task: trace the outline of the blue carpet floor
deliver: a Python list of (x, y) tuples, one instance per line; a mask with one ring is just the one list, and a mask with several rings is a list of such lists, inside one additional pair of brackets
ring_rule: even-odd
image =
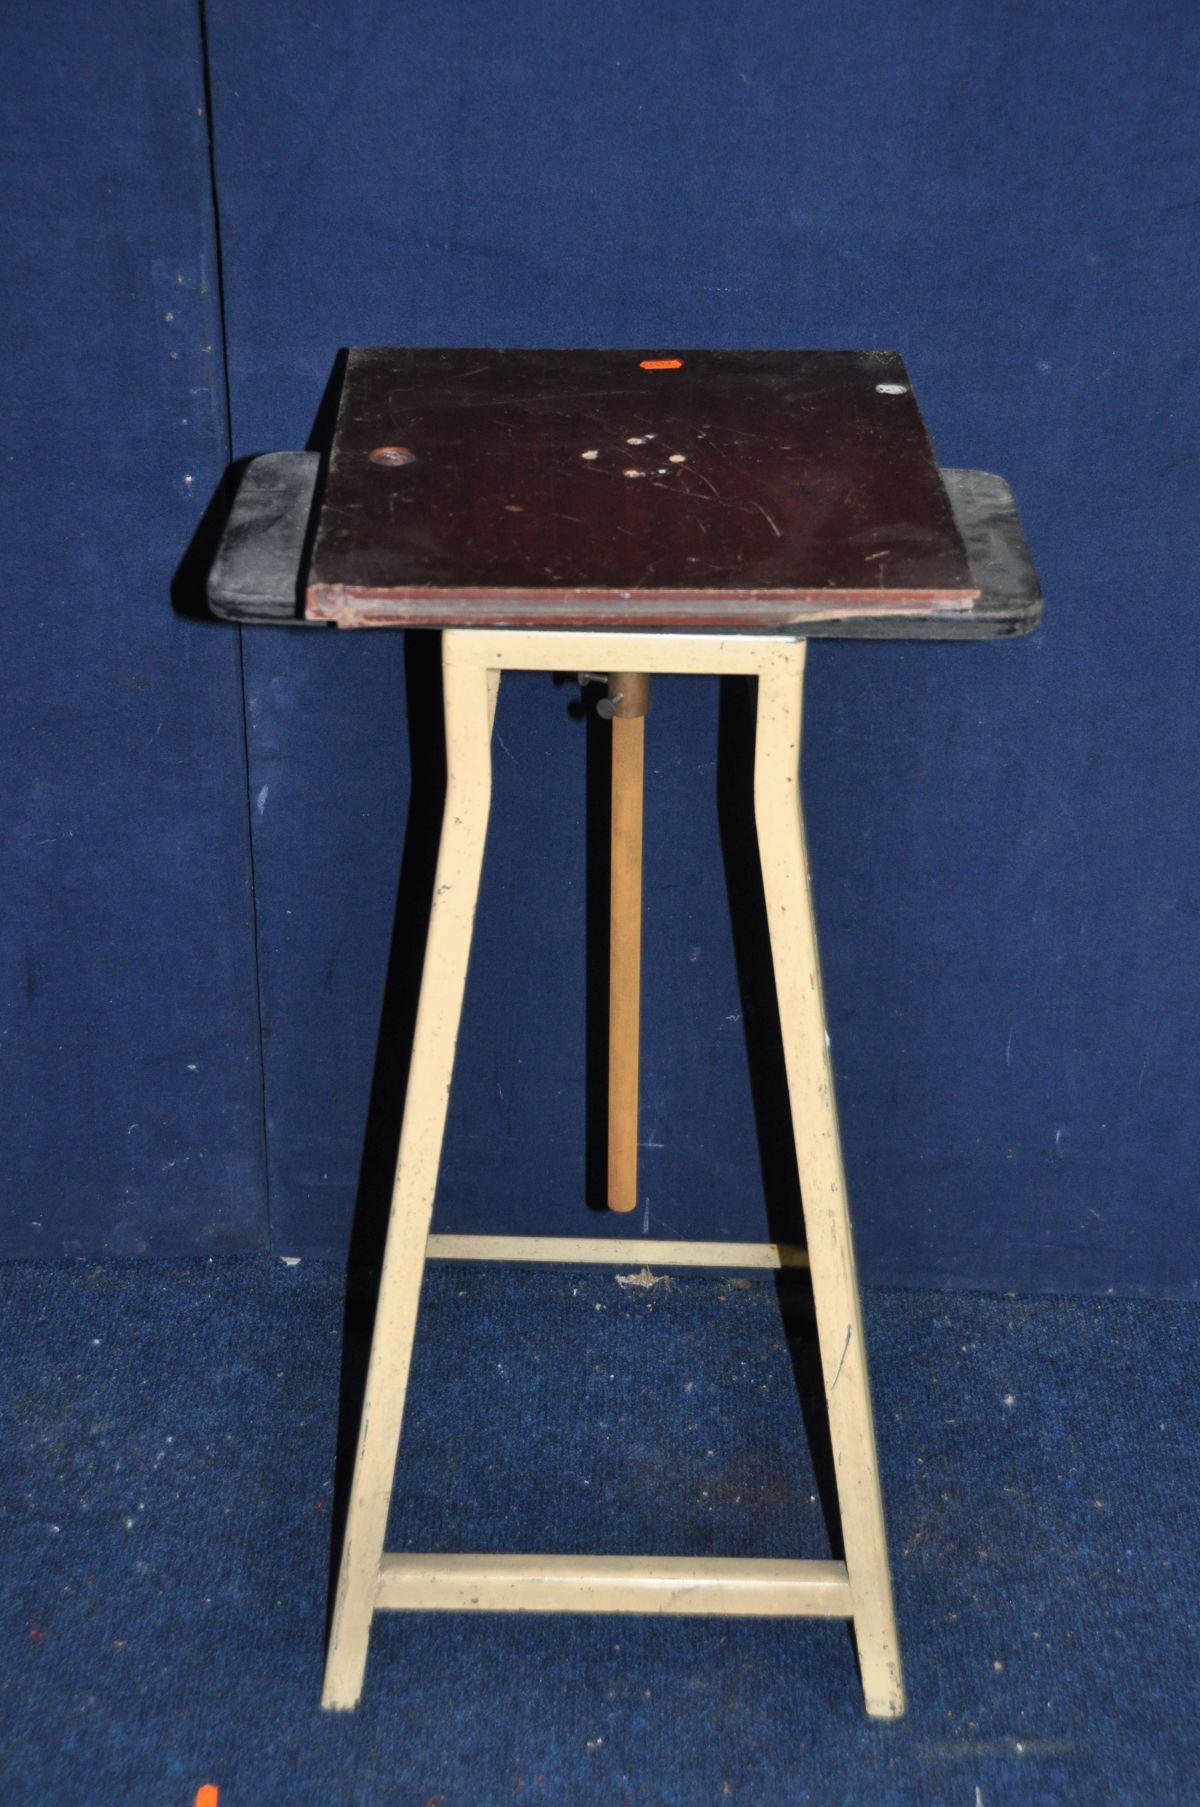
[[(216, 1786), (220, 1807), (538, 1807), (840, 1804), (981, 1807), (1200, 1801), (1200, 1531), (1197, 1442), (1200, 1308), (1188, 1305), (873, 1291), (865, 1301), (910, 1709), (898, 1725), (864, 1718), (849, 1633), (841, 1622), (421, 1615), (378, 1619), (362, 1705), (355, 1715), (322, 1715), (318, 1703), (339, 1456), (339, 1401), (353, 1385), (366, 1321), (333, 1268), (242, 1259), (221, 1263), (3, 1266), (4, 1424), (0, 1800), (8, 1807), (191, 1807), (202, 1784)], [(810, 1554), (830, 1551), (829, 1483), (804, 1286), (694, 1274), (646, 1290), (619, 1286), (612, 1272), (439, 1266), (428, 1278), (391, 1546)]]

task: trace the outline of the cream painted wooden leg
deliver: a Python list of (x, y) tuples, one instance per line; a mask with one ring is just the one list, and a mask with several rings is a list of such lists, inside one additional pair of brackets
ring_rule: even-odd
[(361, 1693), (395, 1468), (478, 893), (490, 803), (491, 779), (490, 735), (499, 675), (478, 667), (444, 665), (447, 790), (399, 1153), (325, 1675), (323, 1706), (354, 1708)]
[(763, 672), (759, 678), (755, 772), (755, 810), (825, 1387), (856, 1636), (867, 1712), (878, 1717), (897, 1717), (905, 1710), (857, 1281), (835, 1103), (804, 833), (799, 774), (805, 646), (801, 641), (792, 671)]

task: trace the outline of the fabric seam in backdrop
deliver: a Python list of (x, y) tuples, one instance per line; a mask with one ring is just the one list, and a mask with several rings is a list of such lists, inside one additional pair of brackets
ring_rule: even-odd
[[(268, 1249), (273, 1247), (272, 1165), (266, 1090), (267, 1078), (264, 1038), (264, 1003), (258, 892), (256, 879), (251, 786), (251, 755), (244, 639), (241, 627), (237, 627), (239, 700), (241, 720), (241, 751), (245, 808), (245, 855), (249, 888), (256, 1036), (256, 1067), (261, 1145), (261, 1181), (265, 1212), (264, 1238)], [(232, 393), (229, 372), (225, 277), (215, 137), (215, 119), (206, 0), (195, 0), (202, 88), (210, 204), (210, 230), (217, 295), (217, 324), (223, 409), (224, 457), (227, 470), (232, 458)], [(231, 490), (222, 500), (231, 500)]]

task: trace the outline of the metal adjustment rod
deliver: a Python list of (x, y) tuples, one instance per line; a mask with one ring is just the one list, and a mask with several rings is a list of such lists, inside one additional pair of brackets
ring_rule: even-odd
[(644, 725), (649, 706), (650, 680), (645, 673), (613, 672), (608, 675), (608, 696), (597, 705), (599, 713), (612, 721), (610, 931), (609, 948), (608, 1129), (607, 1199), (610, 1210), (630, 1213), (637, 1204), (637, 1169), (641, 960)]

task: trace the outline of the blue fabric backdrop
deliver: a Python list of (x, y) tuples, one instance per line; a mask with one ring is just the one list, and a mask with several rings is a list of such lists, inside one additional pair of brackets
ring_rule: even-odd
[[(235, 450), (303, 444), (335, 347), (349, 343), (895, 345), (906, 351), (943, 462), (996, 468), (1013, 480), (1049, 599), (1045, 631), (1028, 642), (987, 647), (818, 646), (811, 660), (806, 789), (848, 1163), (864, 1268), (873, 1280), (1188, 1292), (1200, 1276), (1197, 1194), (1197, 772), (1195, 542), (1196, 12), (1183, 4), (741, 5), (449, 4), (436, 9), (209, 4)], [(261, 634), (246, 641), (275, 1236), (286, 1252), (341, 1250), (355, 1196), (409, 792), (403, 647), (390, 637), (323, 642)], [(606, 1229), (584, 1213), (583, 732), (546, 681), (525, 679), (501, 700), (494, 833), (449, 1132), (440, 1220), (446, 1228)], [(757, 1234), (763, 1194), (716, 828), (717, 687), (659, 684), (650, 738), (643, 1229)]]
[[(339, 345), (373, 343), (899, 346), (907, 354), (942, 461), (998, 469), (1013, 481), (1048, 597), (1046, 628), (1029, 642), (986, 647), (820, 645), (812, 653), (805, 784), (848, 1165), (864, 1270), (875, 1281), (1190, 1294), (1200, 1283), (1196, 1094), (1200, 1091), (1195, 546), (1197, 13), (1187, 4), (760, 4), (343, 6), (210, 0), (207, 9), (234, 453), (305, 444)], [(54, 46), (81, 84), (123, 58), (139, 71), (118, 122), (55, 136), (49, 97), (34, 101), (21, 203), (43, 213), (21, 366), (66, 424), (89, 382), (89, 467), (62, 501), (62, 457), (36, 414), (19, 449), (32, 494), (68, 526), (53, 551), (20, 519), (6, 548), (23, 587), (12, 659), (41, 667), (17, 701), (61, 786), (17, 850), (23, 911), (54, 946), (61, 1016), (90, 1026), (70, 1060), (47, 1047), (6, 1105), (34, 1156), (25, 1188), (84, 1247), (106, 1246), (127, 1186), (157, 1238), (203, 1248), (224, 1194), (200, 1179), (237, 1170), (241, 1242), (261, 1233), (253, 1150), (252, 996), (239, 808), (252, 813), (273, 1245), (279, 1253), (337, 1254), (376, 1215), (396, 1118), (436, 803), (436, 680), (422, 636), (244, 633), (249, 794), (237, 772), (234, 634), (169, 619), (160, 589), (196, 508), (172, 488), (182, 453), (164, 319), (131, 298), (154, 256), (191, 273), (207, 243), (193, 50), (183, 7), (124, 15), (120, 50)], [(501, 698), (494, 828), (446, 1152), (441, 1227), (609, 1231), (587, 1207), (585, 726), (547, 679), (518, 678)], [(680, 680), (658, 684), (650, 727), (642, 1230), (744, 1236), (787, 1227), (769, 1025), (751, 1011), (759, 952), (752, 920), (729, 926), (725, 877), (744, 863), (735, 775), (745, 732), (737, 696)], [(216, 1062), (148, 1182), (119, 1141), (145, 1094), (176, 1110), (175, 1050), (190, 1058), (200, 1024)], [(67, 825), (87, 835), (115, 903), (103, 930), (29, 849)], [(80, 282), (80, 251), (115, 218), (135, 253), (126, 287)], [(33, 630), (51, 571), (64, 602), (61, 650)], [(118, 698), (103, 662), (134, 664), (146, 691)], [(98, 748), (80, 746), (80, 715), (102, 723)], [(129, 845), (129, 872), (112, 852), (111, 817)]]
[(0, 758), (0, 1254), (207, 1252), (264, 1245), (266, 1211), (238, 640), (192, 618), (195, 571), (178, 568), (229, 453), (198, 15), (189, 0), (90, 5), (54, 0), (44, 7), (6, 8), (0, 170), (4, 217), (4, 475), (0, 490), (0, 547), (6, 580), (0, 639), (4, 697)]

